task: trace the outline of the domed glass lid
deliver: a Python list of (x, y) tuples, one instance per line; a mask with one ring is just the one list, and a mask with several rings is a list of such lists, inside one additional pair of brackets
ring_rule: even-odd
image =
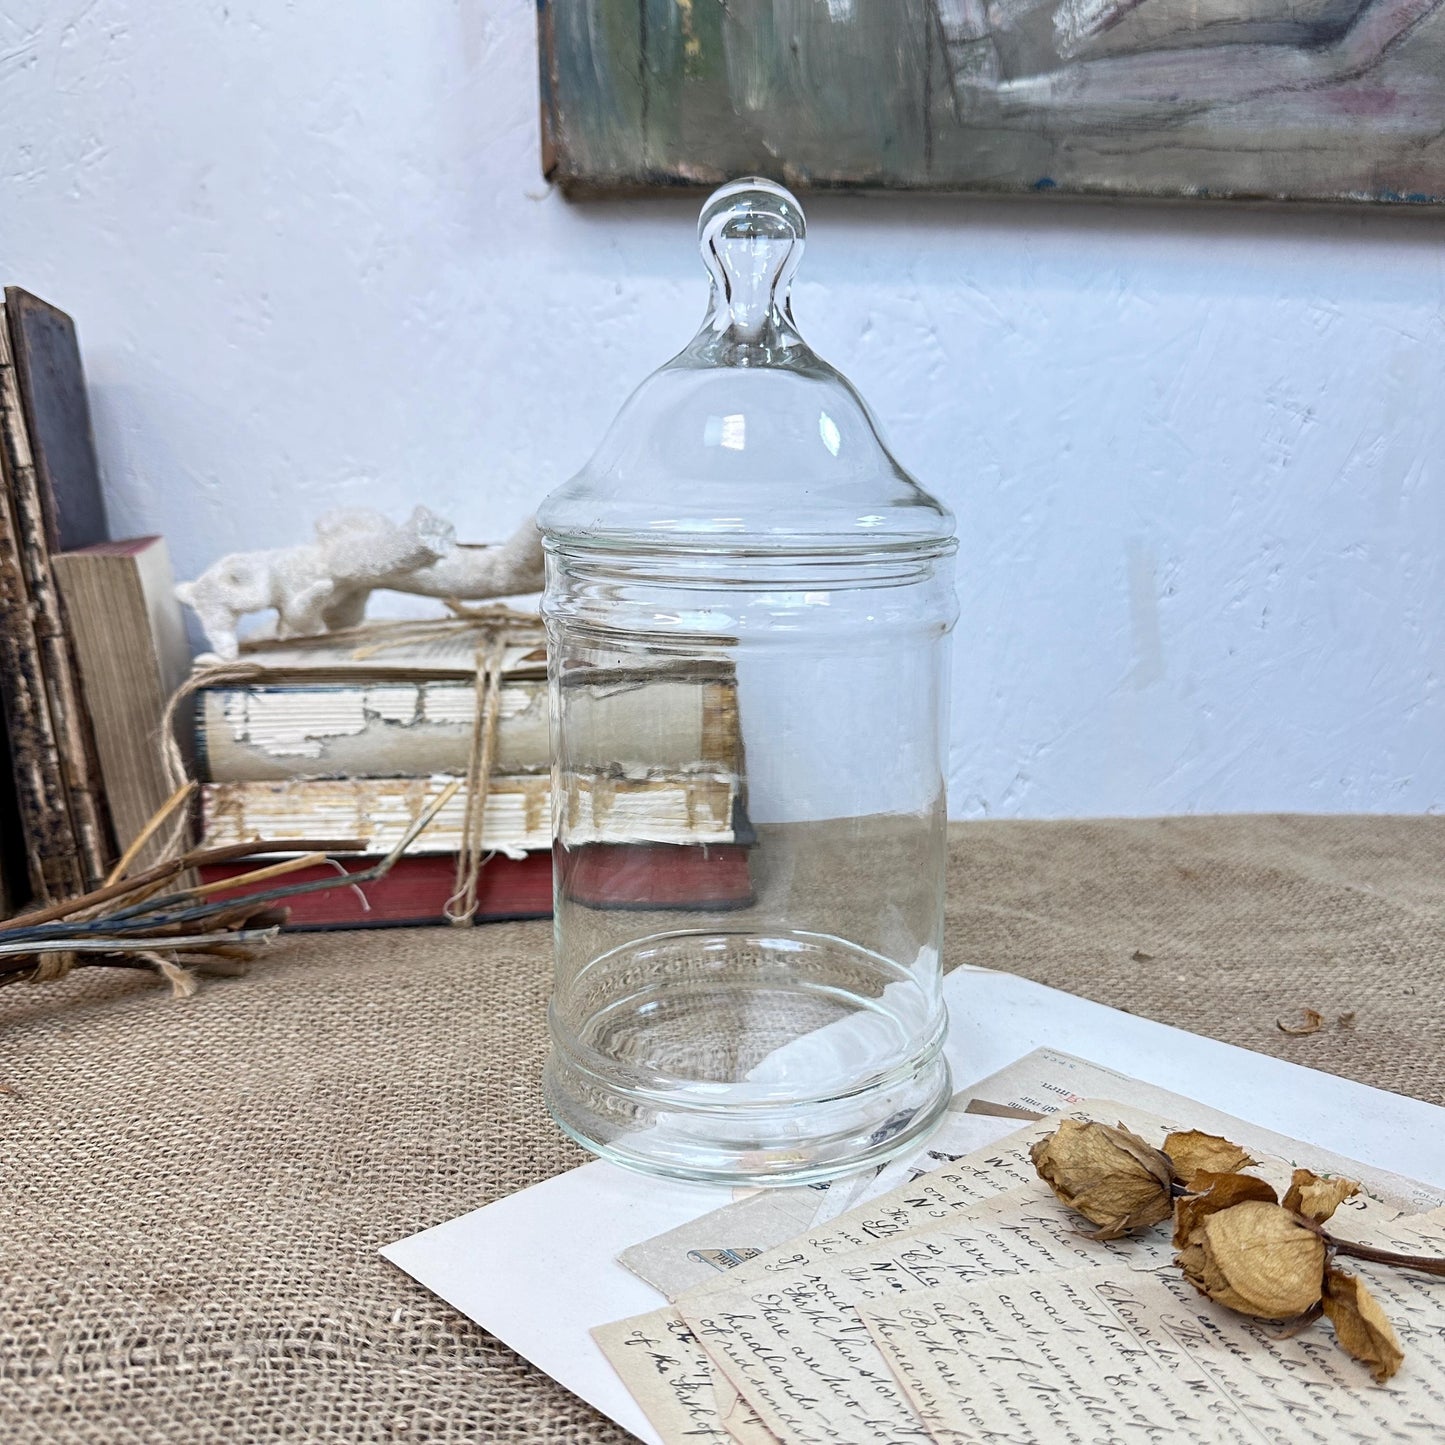
[(718, 189), (703, 206), (699, 222), (699, 245), (712, 282), (708, 312), (698, 333), (680, 354), (644, 380), (621, 409), (593, 457), (578, 474), (548, 497), (538, 515), (542, 528), (566, 546), (680, 546), (692, 549), (873, 549), (947, 544), (954, 532), (949, 510), (919, 486), (890, 454), (865, 403), (845, 377), (813, 353), (798, 332), (791, 310), (790, 284), (802, 254), (806, 227), (800, 204), (789, 191), (767, 180), (747, 177)]

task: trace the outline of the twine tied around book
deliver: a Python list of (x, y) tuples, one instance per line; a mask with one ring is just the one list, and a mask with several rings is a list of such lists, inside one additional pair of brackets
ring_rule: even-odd
[(445, 917), (454, 925), (468, 925), (476, 913), (478, 876), (483, 863), (483, 822), (496, 748), (502, 668), (510, 634), (502, 627), (476, 655), (475, 710), (469, 754), (461, 846), (458, 853), (455, 888), (445, 907)]
[[(233, 661), (199, 666), (170, 696), (162, 716), (160, 743), (165, 774), (172, 790), (194, 785), (186, 759), (178, 740), (177, 725), (183, 707), (196, 693), (206, 688), (231, 683), (246, 683), (255, 681), (267, 671), (260, 663)], [(157, 849), (157, 861), (165, 861), (175, 856), (185, 842), (191, 821), (187, 809), (177, 809)]]

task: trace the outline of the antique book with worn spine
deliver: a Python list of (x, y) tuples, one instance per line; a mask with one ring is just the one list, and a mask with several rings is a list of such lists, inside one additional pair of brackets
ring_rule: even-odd
[[(266, 670), (253, 681), (220, 683), (197, 692), (195, 738), (198, 775), (206, 782), (227, 783), (334, 778), (422, 777), (466, 773), (477, 714), (474, 639), (453, 637), (419, 648), (359, 657), (343, 646), (271, 647), (243, 658), (264, 663)], [(732, 768), (737, 744), (736, 691), (732, 676), (693, 671), (608, 690), (606, 702), (592, 709), (588, 751), (600, 760), (625, 756), (644, 718), (655, 754), (677, 769), (711, 761)], [(505, 775), (544, 772), (551, 766), (545, 655), (539, 628), (534, 644), (514, 646), (504, 658), (494, 768)]]
[(20, 553), (19, 527), (9, 489), (11, 428), (0, 414), (0, 574), (0, 682), (14, 810), (15, 834), (4, 838), (7, 873), (19, 899), (30, 895), (41, 901), (82, 891), (82, 871), (69, 815), (62, 765), (51, 720), (29, 592)]
[(30, 895), (27, 874), (23, 832), (16, 803), (15, 788), (8, 734), (3, 710), (0, 710), (0, 919), (8, 918), (17, 912)]
[(114, 850), (93, 740), (51, 557), (61, 546), (86, 545), (103, 537), (105, 525), (79, 353), (70, 317), (18, 288), (6, 288), (3, 322), (0, 326), (0, 462), (4, 505), (0, 509), (0, 668), (5, 676), (4, 701), (18, 811), (25, 840), (30, 890), (40, 900), (70, 896), (97, 882)]
[(88, 547), (108, 539), (109, 533), (81, 356), (74, 323), (66, 313), (19, 287), (5, 287), (4, 298), (15, 371), (35, 470), (45, 509), (48, 546), (52, 552)]

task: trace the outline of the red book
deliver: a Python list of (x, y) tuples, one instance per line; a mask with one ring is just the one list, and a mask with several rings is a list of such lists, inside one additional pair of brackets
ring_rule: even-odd
[[(596, 845), (569, 852), (565, 872), (568, 894), (576, 901), (596, 908), (726, 908), (747, 906), (753, 899), (746, 846), (738, 845)], [(399, 859), (382, 879), (301, 894), (281, 902), (291, 910), (287, 930), (324, 930), (425, 925), (446, 923), (445, 908), (455, 889), (456, 855), (411, 855)], [(538, 850), (517, 860), (496, 854), (479, 869), (475, 923), (549, 917), (552, 911), (552, 852)], [(336, 866), (350, 873), (364, 872), (378, 861), (373, 857), (350, 857), (288, 874), (267, 887), (336, 877)], [(239, 860), (200, 868), (202, 883), (213, 883), (244, 874), (266, 860)]]

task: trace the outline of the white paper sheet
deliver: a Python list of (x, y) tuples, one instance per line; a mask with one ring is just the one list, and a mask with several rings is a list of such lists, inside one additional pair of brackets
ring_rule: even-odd
[[(588, 1333), (595, 1326), (658, 1307), (662, 1298), (615, 1261), (619, 1251), (723, 1205), (731, 1195), (723, 1189), (653, 1180), (598, 1161), (386, 1247), (381, 1254), (638, 1437), (655, 1445), (656, 1437)], [(992, 1073), (1037, 1047), (1052, 1046), (1363, 1162), (1445, 1186), (1445, 1109), (1188, 1034), (1009, 975), (965, 967), (954, 970), (944, 984), (952, 1022), (947, 1049), (957, 1087)]]

